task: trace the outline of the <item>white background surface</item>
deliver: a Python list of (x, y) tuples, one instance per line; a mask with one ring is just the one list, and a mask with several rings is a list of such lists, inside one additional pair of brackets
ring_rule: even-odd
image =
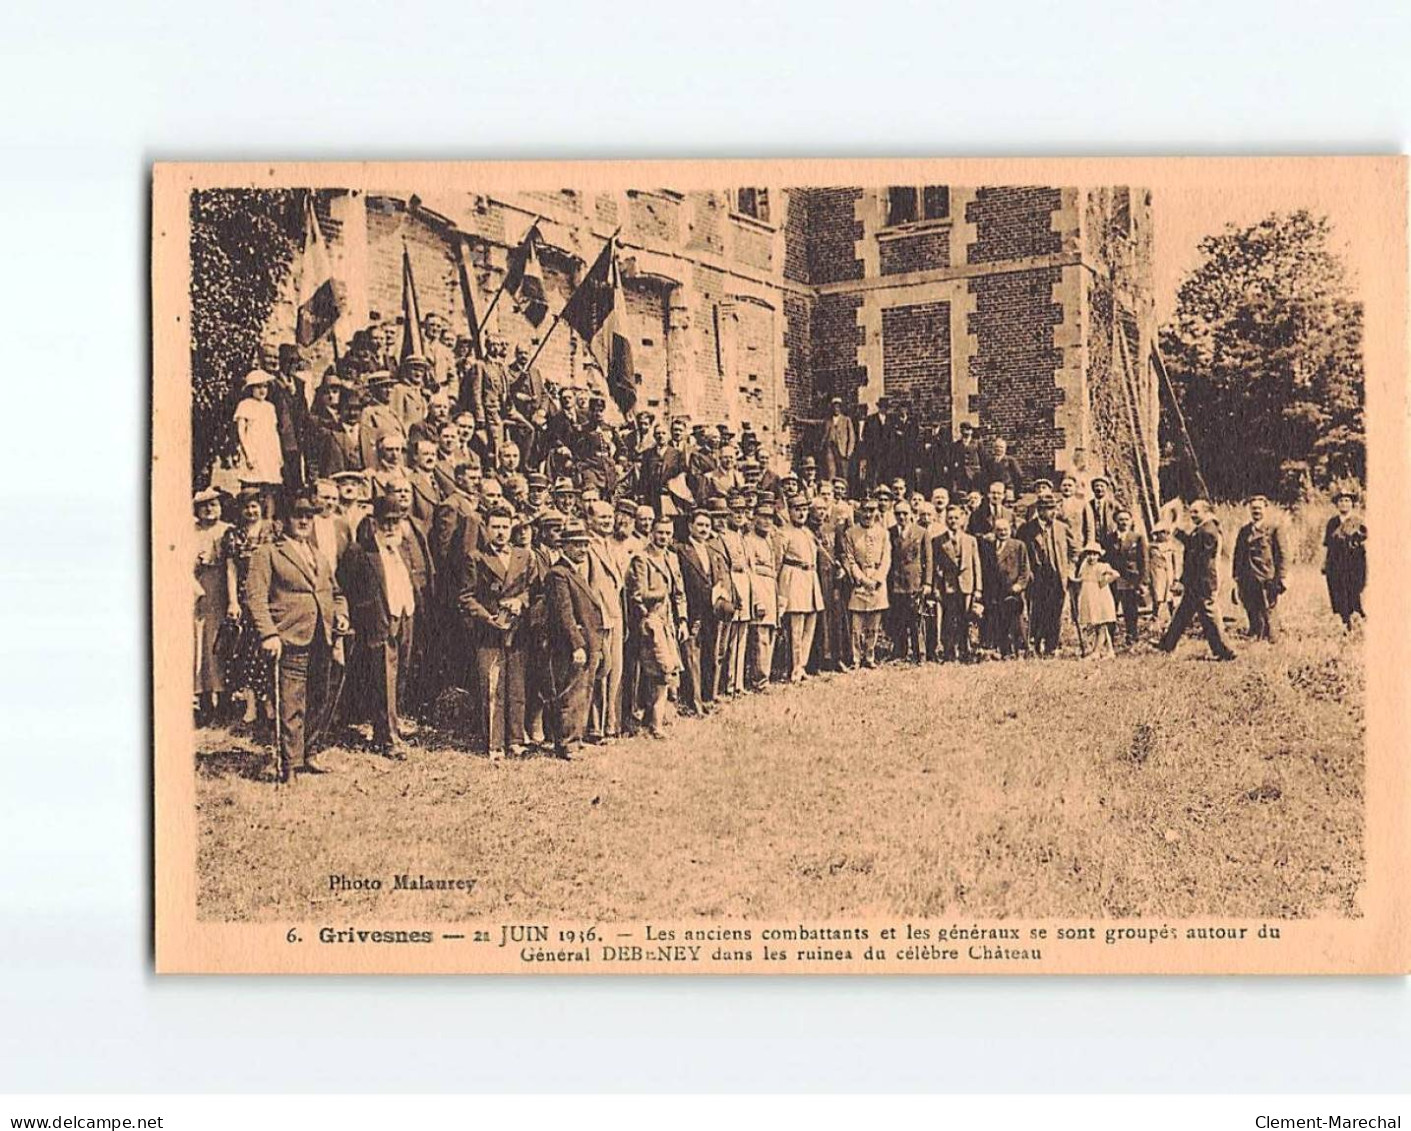
[(1, 367), (7, 422), (0, 439), (0, 1091), (503, 1089), (1411, 1090), (1411, 997), (1403, 980), (864, 980), (162, 979), (149, 974), (146, 499), (148, 166), (153, 159), (822, 156), (1403, 151), (1411, 118), (1411, 4), (1385, 3), (901, 3), (441, 4), (18, 2), (0, 16)]

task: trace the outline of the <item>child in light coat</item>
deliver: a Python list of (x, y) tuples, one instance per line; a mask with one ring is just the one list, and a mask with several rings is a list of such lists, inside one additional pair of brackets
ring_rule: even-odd
[(1114, 630), (1117, 617), (1115, 600), (1111, 588), (1111, 583), (1119, 577), (1118, 572), (1102, 560), (1103, 549), (1097, 542), (1093, 541), (1086, 544), (1080, 554), (1075, 570), (1077, 618), (1080, 632), (1091, 630), (1089, 656), (1096, 659), (1114, 656)]

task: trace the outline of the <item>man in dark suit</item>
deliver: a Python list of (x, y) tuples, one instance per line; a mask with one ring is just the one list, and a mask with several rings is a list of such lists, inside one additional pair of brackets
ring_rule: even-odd
[(255, 550), (246, 575), (242, 595), (254, 630), (261, 638), (261, 650), (275, 666), (280, 708), (280, 752), (278, 774), (285, 781), (291, 771), (321, 773), (308, 752), (318, 744), (332, 709), (328, 679), (336, 639), (348, 631), (347, 605), (325, 558), (311, 542), (317, 507), (310, 499), (300, 498), (292, 504), (288, 534)]
[(947, 508), (944, 530), (932, 542), (932, 586), (941, 603), (941, 633), (942, 657), (945, 661), (970, 659), (969, 622), (971, 611), (981, 587), (979, 552), (977, 540), (964, 531), (965, 511), (958, 503)]
[(917, 523), (909, 500), (897, 500), (894, 510), (896, 525), (891, 532), (892, 546), (889, 582), (890, 602), (886, 617), (892, 644), (892, 659), (921, 663), (925, 656), (923, 600), (932, 580), (931, 535)]
[(1177, 528), (1174, 533), (1185, 549), (1182, 578), (1183, 590), (1179, 604), (1159, 646), (1165, 651), (1173, 652), (1193, 619), (1198, 619), (1213, 654), (1220, 660), (1233, 660), (1237, 655), (1225, 639), (1215, 599), (1218, 589), (1218, 560), (1221, 542), (1220, 528), (1208, 501), (1199, 499), (1190, 504), (1188, 510), (1189, 528)]
[(1056, 655), (1059, 645), (1060, 629), (1065, 600), (1079, 548), (1077, 535), (1063, 519), (1057, 516), (1058, 500), (1051, 494), (1044, 494), (1035, 502), (1035, 515), (1020, 528), (1019, 537), (1026, 547), (1032, 574), (1029, 590), (1029, 611), (1031, 639), (1036, 654), (1048, 656)]
[(885, 472), (888, 461), (888, 450), (893, 438), (894, 427), (889, 397), (878, 397), (876, 412), (866, 417), (860, 430), (858, 446), (858, 454), (861, 467), (861, 486), (870, 487), (885, 478)]
[(560, 545), (562, 556), (549, 570), (545, 584), (547, 613), (546, 633), (549, 644), (549, 701), (546, 721), (555, 741), (555, 753), (567, 761), (582, 745), (602, 652), (603, 616), (598, 597), (589, 586), (587, 577), (589, 536), (584, 524), (573, 519), (564, 526)]
[(1283, 526), (1267, 518), (1268, 500), (1264, 495), (1254, 495), (1248, 501), (1250, 520), (1238, 532), (1233, 553), (1233, 575), (1239, 597), (1248, 618), (1248, 636), (1273, 643), (1278, 633), (1274, 614), (1279, 596), (1284, 593), (1288, 554)]
[(339, 569), (339, 581), (347, 599), (354, 636), (354, 662), (358, 672), (356, 683), (364, 695), (373, 726), (374, 744), (381, 754), (399, 760), (405, 756), (398, 703), (403, 702), (415, 631), (416, 595), (400, 508), (393, 498), (383, 495), (374, 500), (372, 546), (353, 543), (346, 552)]
[(484, 548), (470, 554), (459, 589), (458, 608), (475, 650), (475, 705), (483, 725), (480, 744), (493, 760), (523, 752), (525, 736), (525, 640), (521, 625), (535, 571), (530, 550), (509, 544), (514, 516), (509, 506), (500, 503), (485, 513)]
[(1016, 498), (1022, 493), (1023, 481), (1023, 473), (1018, 461), (1008, 453), (1008, 442), (1002, 437), (995, 437), (992, 443), (990, 452), (983, 461), (983, 477), (987, 485), (999, 480)]
[(703, 715), (712, 709), (714, 669), (712, 661), (717, 628), (717, 599), (725, 609), (728, 595), (732, 594), (729, 571), (722, 553), (715, 544), (711, 512), (704, 507), (695, 511), (690, 521), (688, 538), (677, 545), (677, 557), (680, 563), (686, 606), (687, 636), (682, 640), (683, 684), (681, 689), (682, 707)]
[(1026, 594), (1032, 576), (1027, 549), (1022, 541), (1012, 536), (1012, 518), (1005, 513), (995, 519), (992, 539), (981, 542), (981, 550), (986, 633), (989, 644), (1005, 657), (1026, 652), (1025, 617)]
[(996, 478), (989, 483), (984, 500), (970, 515), (967, 528), (967, 532), (981, 541), (994, 541), (994, 527), (997, 520), (1002, 517), (1011, 520), (1011, 530), (1014, 517), (1012, 511), (1004, 505), (1006, 486), (1004, 481)]
[(1107, 552), (1107, 562), (1119, 573), (1112, 586), (1114, 598), (1124, 622), (1127, 643), (1135, 643), (1138, 637), (1138, 617), (1141, 600), (1149, 581), (1149, 548), (1145, 535), (1135, 528), (1131, 512), (1125, 508), (1118, 508), (1114, 514), (1116, 530)]
[(442, 501), (442, 494), (435, 478), (437, 446), (431, 440), (417, 440), (412, 443), (411, 466), (406, 473), (412, 489), (411, 516), (420, 526), (423, 531), (429, 531), (436, 506)]
[(983, 490), (983, 453), (972, 422), (962, 421), (959, 426), (960, 436), (952, 446), (949, 463), (950, 487), (952, 497), (962, 497), (972, 490)]
[(1093, 496), (1088, 505), (1091, 518), (1092, 536), (1106, 551), (1110, 551), (1117, 532), (1116, 513), (1122, 506), (1112, 494), (1110, 481), (1104, 476), (1098, 475), (1091, 478), (1090, 487)]

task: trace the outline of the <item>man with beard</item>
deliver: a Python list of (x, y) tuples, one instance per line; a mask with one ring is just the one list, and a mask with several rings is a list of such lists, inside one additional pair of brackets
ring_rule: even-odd
[(339, 579), (348, 602), (355, 643), (353, 660), (358, 672), (356, 679), (372, 721), (374, 746), (383, 756), (402, 761), (405, 755), (399, 706), (405, 700), (415, 629), (416, 596), (400, 508), (392, 497), (384, 495), (374, 501), (372, 546), (350, 545), (339, 570)]

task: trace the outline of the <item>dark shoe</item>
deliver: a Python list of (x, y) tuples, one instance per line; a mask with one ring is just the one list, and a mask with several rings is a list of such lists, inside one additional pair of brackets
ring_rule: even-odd
[(1231, 650), (1216, 655), (1216, 660), (1222, 662), (1227, 662), (1236, 660), (1238, 658), (1238, 654)]
[(307, 761), (301, 766), (296, 768), (296, 772), (311, 775), (323, 775), (329, 772), (322, 767), (311, 761)]

